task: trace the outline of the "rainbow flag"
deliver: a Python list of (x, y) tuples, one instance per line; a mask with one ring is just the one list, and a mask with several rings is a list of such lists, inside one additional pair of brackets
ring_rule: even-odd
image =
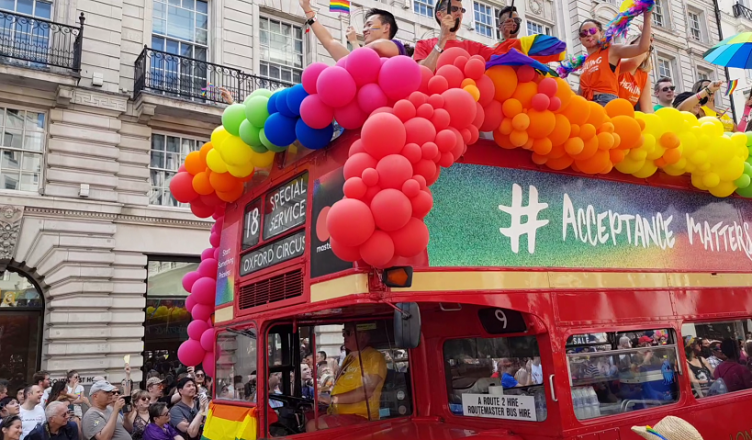
[(200, 440), (256, 440), (258, 431), (258, 425), (257, 412), (256, 408), (248, 408), (236, 406), (222, 405), (212, 403), (209, 408), (202, 435)]
[(330, 4), (329, 8), (330, 12), (337, 12), (346, 14), (350, 14), (350, 0), (330, 0)]
[(734, 80), (728, 81), (728, 88), (726, 93), (725, 96), (730, 97), (737, 88), (738, 86), (738, 78)]

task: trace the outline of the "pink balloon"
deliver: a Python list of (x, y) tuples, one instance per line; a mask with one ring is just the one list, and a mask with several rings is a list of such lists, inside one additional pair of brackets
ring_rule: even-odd
[(220, 234), (215, 233), (211, 233), (210, 236), (209, 241), (212, 247), (219, 247), (220, 242), (221, 238)]
[(215, 250), (214, 248), (208, 248), (201, 252), (201, 259), (202, 261), (213, 257)]
[(191, 312), (192, 317), (196, 320), (201, 320), (205, 321), (210, 318), (214, 311), (214, 306), (209, 306), (201, 304), (196, 304)]
[(347, 70), (341, 67), (334, 66), (326, 69), (320, 74), (316, 83), (318, 94), (323, 102), (328, 105), (335, 108), (344, 106), (351, 102), (355, 97), (356, 93), (356, 85), (354, 80)]
[(338, 241), (345, 246), (358, 246), (367, 240), (373, 233), (375, 229), (375, 224), (371, 210), (364, 202), (354, 199), (344, 199), (335, 203), (330, 210), (327, 216), (326, 221), (327, 228), (332, 238)]
[(317, 87), (316, 89), (317, 80), (322, 71), (329, 67), (329, 66), (321, 62), (317, 62), (310, 65), (303, 71), (302, 78), (302, 83), (305, 90), (310, 95), (317, 93)]
[(185, 306), (186, 310), (190, 313), (196, 304), (195, 299), (192, 295), (189, 294), (185, 301)]
[(219, 259), (219, 248), (215, 248), (217, 249), (213, 249), (213, 254), (212, 254), (214, 259), (217, 260)]
[(421, 84), (422, 76), (419, 65), (409, 57), (405, 56), (399, 56), (390, 58), (382, 65), (378, 82), (387, 97), (393, 100), (397, 100), (406, 98), (413, 92), (418, 90)]
[(324, 104), (320, 97), (317, 95), (310, 95), (302, 101), (300, 109), (300, 114), (305, 124), (314, 129), (322, 129), (331, 124), (334, 117), (334, 109)]
[(347, 56), (348, 60), (346, 66), (347, 69), (358, 86), (362, 86), (366, 84), (375, 82), (379, 75), (379, 71), (381, 67), (381, 60), (379, 56), (373, 49), (367, 48), (358, 48), (352, 52)]
[(335, 66), (339, 67), (346, 68), (348, 60), (348, 57), (343, 57), (335, 63)]
[(342, 107), (336, 108), (334, 112), (335, 119), (344, 129), (353, 130), (360, 128), (366, 120), (368, 115), (362, 111), (358, 104), (358, 99), (354, 99), (350, 103)]
[(207, 376), (211, 377), (215, 377), (215, 368), (216, 360), (213, 352), (207, 352), (204, 357), (201, 364), (204, 371)]
[(215, 301), (216, 282), (213, 278), (207, 277), (203, 277), (196, 281), (193, 286), (191, 293), (195, 300), (196, 304), (214, 307)]
[(188, 324), (187, 329), (188, 334), (191, 339), (199, 341), (205, 331), (209, 329), (209, 325), (203, 320), (194, 320)]
[(370, 206), (376, 226), (383, 231), (395, 231), (400, 229), (405, 226), (410, 219), (412, 214), (412, 207), (410, 199), (400, 190), (394, 189), (384, 189), (374, 196)]
[(202, 261), (199, 266), (198, 271), (203, 277), (208, 277), (216, 280), (217, 274), (217, 268), (218, 262), (213, 258), (209, 258)]
[(214, 227), (218, 228), (216, 230), (221, 233), (224, 223), (224, 217), (222, 216), (223, 217), (218, 217), (215, 221)]
[(193, 271), (185, 274), (182, 279), (182, 285), (186, 292), (191, 292), (192, 287), (196, 280), (202, 277), (197, 271)]
[(214, 328), (207, 328), (200, 336), (199, 340), (203, 349), (207, 352), (213, 352), (214, 350), (215, 332)]
[(369, 115), (375, 110), (381, 107), (387, 106), (388, 101), (386, 96), (378, 84), (370, 83), (372, 84), (366, 84), (359, 89), (357, 96), (358, 105), (362, 111)]
[(190, 339), (183, 342), (180, 346), (177, 353), (179, 361), (187, 366), (197, 366), (202, 362), (206, 353), (201, 346), (200, 342), (196, 340)]

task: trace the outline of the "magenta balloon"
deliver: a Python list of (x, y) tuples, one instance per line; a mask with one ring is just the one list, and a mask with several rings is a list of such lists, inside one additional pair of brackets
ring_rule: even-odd
[(213, 258), (215, 249), (213, 248), (208, 248), (201, 252), (201, 259), (202, 261), (207, 259), (209, 258)]
[(213, 258), (209, 258), (204, 260), (200, 264), (198, 269), (198, 273), (204, 277), (208, 277), (216, 280), (217, 274), (217, 268), (218, 262)]
[(179, 361), (187, 366), (197, 366), (203, 361), (206, 353), (201, 346), (200, 342), (196, 340), (190, 339), (183, 342), (180, 346), (177, 353)]
[(196, 304), (195, 299), (192, 295), (189, 294), (185, 301), (185, 306), (186, 310), (190, 313)]
[(421, 84), (422, 77), (419, 65), (409, 57), (405, 56), (396, 56), (388, 59), (382, 66), (379, 76), (378, 82), (387, 97), (393, 100), (397, 100), (406, 98), (413, 92), (418, 90)]
[(190, 292), (194, 283), (202, 276), (197, 272), (193, 271), (185, 274), (182, 279), (182, 285), (186, 292)]
[(200, 342), (203, 349), (208, 352), (213, 352), (214, 349), (215, 331), (213, 328), (207, 328), (200, 337)]
[(343, 57), (335, 63), (335, 66), (339, 67), (346, 68), (348, 60), (348, 57)]
[(216, 360), (215, 359), (214, 352), (207, 352), (204, 357), (202, 361), (202, 367), (206, 375), (210, 377), (215, 377), (215, 364)]
[(194, 320), (188, 324), (187, 328), (187, 332), (189, 336), (189, 338), (195, 340), (200, 341), (201, 338), (204, 332), (210, 328), (206, 321), (202, 320)]
[(318, 95), (310, 95), (302, 101), (300, 109), (300, 114), (305, 124), (314, 129), (322, 129), (331, 124), (334, 117), (334, 109), (325, 104)]
[(316, 84), (318, 78), (322, 71), (329, 67), (326, 63), (317, 62), (308, 66), (304, 71), (302, 75), (302, 83), (305, 90), (310, 95), (317, 93)]
[(379, 75), (379, 71), (381, 67), (381, 61), (379, 56), (372, 48), (360, 48), (353, 51), (347, 56), (348, 60), (346, 68), (353, 78), (358, 86), (362, 86), (366, 84), (375, 82)]
[(362, 111), (358, 104), (358, 100), (353, 98), (353, 101), (342, 107), (335, 109), (334, 113), (335, 119), (344, 129), (353, 130), (360, 128), (366, 120), (368, 115)]
[(209, 319), (214, 311), (214, 306), (209, 306), (201, 304), (196, 304), (193, 309), (191, 313), (193, 319), (197, 320), (201, 320), (205, 321)]
[(220, 234), (216, 233), (211, 233), (209, 241), (212, 247), (219, 247), (221, 238)]
[(216, 282), (213, 278), (207, 277), (202, 277), (194, 283), (191, 293), (195, 300), (196, 304), (204, 305), (213, 307), (215, 304), (216, 286)]
[(217, 249), (213, 249), (213, 258), (218, 261), (220, 253), (219, 248), (215, 248)]
[(358, 104), (361, 110), (368, 115), (369, 115), (375, 110), (381, 107), (384, 107), (388, 105), (388, 100), (386, 96), (379, 85), (374, 83), (364, 85), (360, 88), (357, 94), (357, 98)]
[(216, 227), (216, 230), (220, 232), (222, 231), (224, 222), (224, 217), (222, 216), (223, 217), (219, 217), (216, 219), (214, 227)]
[(320, 75), (317, 81), (317, 86), (318, 94), (322, 101), (329, 106), (335, 108), (342, 107), (348, 104), (355, 98), (356, 92), (356, 85), (354, 80), (347, 70), (341, 67), (333, 66), (323, 71)]

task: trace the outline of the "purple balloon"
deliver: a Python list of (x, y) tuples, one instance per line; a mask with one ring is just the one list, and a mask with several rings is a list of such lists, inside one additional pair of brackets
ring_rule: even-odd
[(212, 328), (207, 328), (202, 334), (200, 338), (200, 342), (203, 349), (208, 352), (213, 352), (214, 350), (215, 330)]
[(190, 313), (196, 304), (195, 298), (191, 295), (189, 294), (185, 301), (185, 306), (186, 310)]
[(179, 361), (187, 366), (198, 366), (203, 360), (206, 353), (201, 346), (200, 342), (192, 339), (190, 339), (183, 342), (180, 346), (177, 353)]
[(217, 269), (218, 263), (216, 259), (212, 258), (207, 258), (200, 263), (198, 270), (198, 272), (201, 276), (216, 279), (217, 275)]
[(202, 276), (197, 272), (193, 271), (185, 274), (182, 280), (182, 285), (186, 292), (190, 292), (194, 283)]
[(207, 352), (204, 357), (202, 361), (202, 367), (207, 376), (211, 377), (215, 377), (215, 364), (216, 360), (213, 352)]
[(220, 234), (216, 233), (212, 233), (210, 236), (209, 243), (210, 241), (211, 246), (216, 248), (219, 247), (221, 238)]
[(193, 309), (191, 313), (193, 319), (205, 321), (209, 319), (214, 311), (214, 306), (209, 306), (201, 304), (196, 304)]
[(209, 258), (213, 258), (214, 252), (214, 248), (208, 248), (201, 252), (201, 260), (203, 261)]
[[(216, 287), (216, 281), (209, 277), (203, 277), (195, 282), (191, 293), (197, 305), (202, 305), (214, 307), (215, 303)], [(202, 319), (206, 321), (206, 318)]]
[(203, 334), (209, 327), (206, 321), (200, 320), (194, 320), (188, 324), (187, 328), (187, 332), (189, 336), (189, 338), (195, 340), (200, 341)]

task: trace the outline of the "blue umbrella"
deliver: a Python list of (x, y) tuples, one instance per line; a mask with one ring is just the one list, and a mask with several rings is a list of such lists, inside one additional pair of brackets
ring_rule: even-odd
[(704, 59), (710, 63), (724, 67), (746, 69), (752, 69), (752, 32), (744, 32), (725, 39), (714, 46), (703, 54)]

